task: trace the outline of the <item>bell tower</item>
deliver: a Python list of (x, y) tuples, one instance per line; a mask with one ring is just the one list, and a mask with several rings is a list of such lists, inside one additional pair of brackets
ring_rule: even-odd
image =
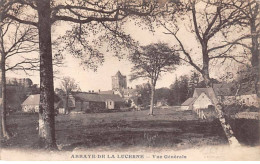
[(122, 75), (120, 71), (119, 71), (115, 74), (117, 75), (112, 76), (112, 90), (119, 90), (126, 89), (127, 87), (127, 85), (126, 76)]

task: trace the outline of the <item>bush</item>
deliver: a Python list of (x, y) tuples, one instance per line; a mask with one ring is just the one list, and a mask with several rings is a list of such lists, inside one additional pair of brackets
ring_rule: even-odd
[(243, 105), (233, 104), (231, 105), (225, 106), (223, 110), (224, 114), (228, 116), (235, 115), (236, 113), (243, 112), (258, 112), (260, 111), (259, 108), (258, 108), (254, 106), (249, 106)]

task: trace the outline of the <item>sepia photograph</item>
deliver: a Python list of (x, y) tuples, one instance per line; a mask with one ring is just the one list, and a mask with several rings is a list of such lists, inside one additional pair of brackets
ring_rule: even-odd
[(259, 54), (260, 34), (260, 0), (255, 0), (0, 0), (0, 109), (1, 113), (0, 146), (0, 161), (6, 161), (260, 161), (260, 58)]

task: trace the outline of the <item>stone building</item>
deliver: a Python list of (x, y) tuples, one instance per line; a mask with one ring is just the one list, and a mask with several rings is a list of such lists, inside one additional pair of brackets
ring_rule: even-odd
[(126, 76), (122, 75), (120, 71), (118, 71), (115, 76), (112, 76), (112, 90), (117, 91), (115, 90), (120, 90), (128, 88), (127, 87), (127, 85)]

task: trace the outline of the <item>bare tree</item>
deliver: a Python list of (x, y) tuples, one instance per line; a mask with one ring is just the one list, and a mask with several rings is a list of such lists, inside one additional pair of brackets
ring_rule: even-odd
[(154, 97), (155, 89), (157, 81), (160, 76), (162, 72), (168, 72), (174, 70), (174, 66), (179, 64), (179, 57), (177, 52), (170, 48), (169, 48), (167, 44), (161, 43), (155, 43), (157, 44), (152, 44), (145, 46), (141, 46), (140, 50), (136, 50), (135, 53), (131, 54), (130, 56), (130, 60), (134, 65), (132, 69), (131, 80), (133, 80), (139, 78), (146, 78), (150, 79), (151, 89), (150, 110), (149, 115), (153, 115)]
[[(37, 70), (38, 68), (39, 62), (38, 58), (28, 57), (30, 53), (34, 52), (38, 50), (36, 45), (38, 44), (36, 37), (37, 37), (37, 33), (34, 33), (36, 29), (30, 26), (24, 26), (19, 23), (15, 22), (11, 20), (2, 20), (0, 24), (0, 45), (1, 61), (0, 66), (1, 64), (1, 72), (2, 104), (2, 113), (1, 117), (2, 123), (2, 133), (4, 138), (9, 139), (10, 135), (6, 125), (6, 116), (7, 108), (6, 101), (7, 103), (6, 90), (6, 73), (9, 71), (13, 71), (22, 70), (27, 73), (27, 71)], [(8, 63), (14, 60), (18, 62)], [(22, 56), (22, 54), (26, 54), (26, 56)]]
[[(193, 56), (195, 52), (190, 51), (181, 39), (179, 33), (180, 28), (177, 23), (179, 22), (173, 14), (176, 14), (176, 11), (168, 10), (167, 12), (163, 12), (162, 16), (166, 21), (157, 18), (158, 24), (166, 30), (165, 34), (173, 36), (184, 55), (183, 61), (189, 64), (195, 68), (202, 76), (205, 82), (207, 87), (212, 87), (212, 80), (210, 77), (209, 67), (213, 65), (212, 61), (216, 60), (224, 62), (228, 59), (230, 59), (237, 62), (242, 63), (244, 57), (239, 54), (235, 55), (231, 53), (236, 47), (236, 42), (242, 38), (235, 38), (234, 37), (234, 34), (231, 33), (234, 32), (235, 27), (241, 27), (241, 21), (246, 17), (242, 14), (242, 10), (235, 7), (230, 7), (229, 3), (236, 3), (240, 8), (244, 9), (247, 5), (241, 1), (235, 0), (236, 1), (230, 0), (225, 1), (219, 0), (215, 1), (207, 0), (209, 1), (199, 0), (201, 1), (190, 0), (187, 4), (180, 6), (183, 8), (176, 10), (180, 13), (185, 17), (182, 17), (182, 22), (188, 19), (191, 23), (190, 29), (192, 34), (194, 34), (196, 39), (198, 43), (198, 47), (201, 52), (201, 61), (195, 60)], [(239, 144), (233, 133), (232, 129), (225, 119), (222, 110), (222, 105), (219, 103), (212, 89), (211, 97), (217, 111), (219, 120), (226, 135), (230, 144), (235, 145)], [(230, 38), (234, 38), (235, 39), (229, 40)], [(233, 35), (232, 37), (229, 35)]]
[[(194, 67), (197, 71), (201, 73), (207, 85), (210, 86), (212, 85), (210, 76), (209, 72), (209, 68), (213, 60), (222, 60), (224, 63), (227, 59), (231, 59), (237, 62), (242, 63), (244, 58), (241, 54), (237, 55), (232, 54), (231, 51), (236, 48), (234, 43), (239, 39), (234, 39), (231, 41), (227, 41), (229, 32), (235, 29), (230, 27), (240, 26), (240, 21), (244, 19), (241, 11), (235, 8), (230, 8), (230, 6), (220, 0), (214, 2), (201, 0), (197, 1), (191, 0), (186, 6), (188, 10), (185, 14), (185, 16), (190, 15), (189, 17), (191, 33), (195, 35), (196, 39), (198, 42), (201, 52), (201, 58), (202, 62), (196, 62), (193, 56), (193, 52), (188, 49), (180, 38), (179, 33), (180, 27), (176, 24), (171, 22), (172, 24), (159, 20), (159, 24), (166, 30), (165, 34), (172, 35), (175, 39), (179, 45), (180, 49), (185, 56), (182, 60), (188, 63)], [(219, 42), (219, 39), (214, 42), (215, 38), (220, 38), (223, 40)], [(240, 4), (241, 7), (245, 8), (245, 4)], [(176, 21), (176, 18), (169, 18), (173, 21)], [(169, 20), (167, 17), (165, 20)]]
[(246, 4), (245, 7), (242, 7), (236, 3), (232, 3), (229, 5), (234, 7), (242, 12), (241, 16), (246, 17), (240, 23), (243, 30), (248, 32), (243, 35), (239, 38), (235, 44), (240, 45), (244, 48), (246, 53), (249, 51), (251, 58), (251, 64), (253, 68), (254, 72), (254, 79), (252, 79), (255, 83), (255, 90), (258, 96), (259, 97), (260, 97), (259, 84), (259, 76), (260, 78), (259, 71), (260, 67), (259, 66), (260, 61), (259, 52), (259, 44), (260, 26), (259, 1), (253, 0), (246, 0), (242, 1), (240, 0), (240, 3), (242, 3)]
[[(40, 60), (40, 88), (41, 92), (40, 97), (39, 124), (39, 137), (43, 147), (53, 149), (57, 149), (55, 134), (55, 124), (54, 103), (53, 99), (54, 95), (53, 78), (52, 48), (51, 41), (51, 27), (55, 22), (60, 21), (72, 22), (78, 24), (104, 23), (109, 22), (116, 22), (124, 20), (127, 16), (136, 15), (143, 16), (147, 15), (152, 11), (154, 7), (153, 3), (145, 3), (134, 0), (124, 1), (126, 0), (108, 0), (102, 1), (98, 0), (90, 1), (77, 1), (71, 0), (64, 2), (59, 2), (48, 0), (25, 0), (17, 1), (4, 1), (3, 4), (13, 3), (12, 4), (7, 13), (3, 15), (3, 18), (9, 18), (21, 23), (32, 25), (38, 28), (39, 38)], [(15, 15), (13, 10), (18, 10), (20, 14)]]
[(63, 77), (61, 82), (60, 87), (65, 94), (65, 113), (68, 114), (69, 112), (69, 95), (70, 95), (72, 91), (76, 91), (80, 90), (80, 89), (78, 85), (75, 81), (76, 80), (70, 77)]

